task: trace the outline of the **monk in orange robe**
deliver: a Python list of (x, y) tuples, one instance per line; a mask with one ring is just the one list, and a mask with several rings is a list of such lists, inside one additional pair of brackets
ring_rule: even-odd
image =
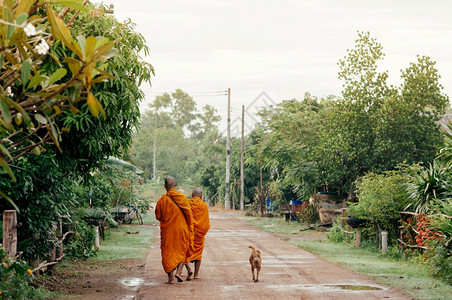
[[(156, 205), (155, 210), (156, 219), (160, 221), (161, 247), (162, 263), (164, 270), (168, 276), (168, 284), (174, 283), (174, 276), (179, 283), (183, 281), (181, 275), (183, 266), (186, 259), (188, 248), (192, 242), (193, 231), (192, 214), (188, 200), (185, 195), (175, 190), (178, 182), (172, 177), (166, 177), (164, 186), (168, 193), (161, 196)], [(176, 271), (173, 277), (174, 270)]]
[(192, 273), (190, 268), (187, 262), (194, 262), (195, 269), (194, 272), (194, 279), (199, 279), (199, 271), (201, 263), (205, 242), (205, 236), (210, 228), (210, 223), (209, 216), (208, 207), (206, 203), (202, 201), (202, 190), (199, 188), (195, 188), (192, 193), (192, 197), (189, 201), (192, 212), (193, 218), (194, 232), (194, 236), (193, 247), (189, 250), (190, 256), (186, 259), (185, 263), (188, 272), (187, 281), (190, 281)]

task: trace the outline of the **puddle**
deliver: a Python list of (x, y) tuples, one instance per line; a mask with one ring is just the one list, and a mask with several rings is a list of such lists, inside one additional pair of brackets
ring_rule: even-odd
[(330, 285), (328, 286), (334, 287), (338, 287), (345, 290), (358, 290), (356, 291), (363, 290), (383, 290), (380, 288), (375, 286), (359, 285)]
[(283, 291), (285, 290), (292, 289), (305, 290), (313, 292), (325, 293), (340, 292), (344, 293), (349, 292), (351, 293), (356, 292), (364, 291), (383, 290), (383, 288), (381, 287), (369, 285), (334, 284), (325, 285), (323, 284), (313, 285), (315, 284), (309, 284), (307, 285), (268, 285), (267, 287), (277, 290)]
[(136, 288), (142, 284), (143, 284), (144, 280), (140, 278), (125, 278), (121, 280), (120, 279), (120, 283), (125, 286), (131, 288)]
[(227, 286), (221, 286), (223, 289), (228, 290), (236, 290), (240, 288), (241, 287), (243, 286), (239, 285), (229, 285)]

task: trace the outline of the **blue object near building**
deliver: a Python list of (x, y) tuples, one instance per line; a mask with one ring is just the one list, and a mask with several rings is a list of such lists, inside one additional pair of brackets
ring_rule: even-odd
[(297, 212), (301, 209), (303, 202), (303, 200), (292, 200), (290, 201), (291, 207), (291, 219), (293, 220), (297, 220), (298, 222), (298, 219), (296, 215), (296, 211)]

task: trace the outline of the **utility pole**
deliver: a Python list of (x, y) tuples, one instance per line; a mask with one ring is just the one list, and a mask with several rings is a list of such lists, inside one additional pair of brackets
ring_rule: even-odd
[(156, 177), (156, 122), (157, 114), (155, 110), (154, 113), (154, 124), (153, 141), (153, 178), (155, 181)]
[(242, 109), (241, 136), (241, 157), (240, 174), (241, 178), (240, 189), (240, 210), (244, 212), (244, 105), (242, 105)]
[(229, 183), (230, 179), (230, 125), (231, 121), (230, 110), (230, 88), (228, 88), (228, 98), (227, 119), (227, 135), (226, 156), (226, 169), (225, 190), (225, 209), (230, 209)]

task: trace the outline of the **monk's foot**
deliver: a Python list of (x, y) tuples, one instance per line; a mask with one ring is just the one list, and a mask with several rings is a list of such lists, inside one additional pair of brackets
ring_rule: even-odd
[(196, 273), (194, 276), (194, 279), (200, 279), (200, 278)]
[(176, 274), (175, 277), (176, 278), (178, 282), (183, 282), (183, 280), (180, 275)]
[(167, 281), (166, 284), (174, 284), (174, 281)]
[(187, 277), (186, 280), (187, 281), (191, 281), (192, 279), (193, 272), (189, 272)]

